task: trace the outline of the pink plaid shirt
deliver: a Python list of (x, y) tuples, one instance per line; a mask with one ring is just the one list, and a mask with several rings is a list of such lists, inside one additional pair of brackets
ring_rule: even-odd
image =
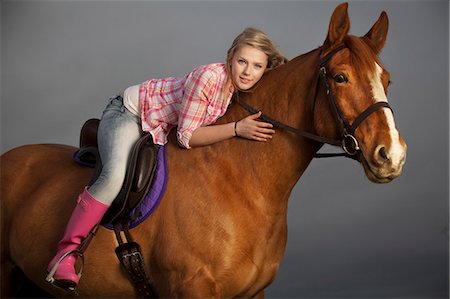
[(227, 80), (226, 65), (221, 63), (216, 63), (198, 67), (181, 78), (175, 78), (171, 77), (162, 79), (152, 79), (144, 82), (140, 85), (139, 92), (139, 98), (141, 110), (142, 129), (150, 133), (153, 137), (154, 143), (162, 145), (167, 143), (167, 137), (171, 129), (177, 126), (177, 135), (178, 141), (184, 148), (190, 148), (189, 144), (193, 131), (201, 126), (209, 125), (215, 123), (217, 119), (225, 114), (231, 99), (234, 89), (230, 83), (230, 88), (225, 88)]

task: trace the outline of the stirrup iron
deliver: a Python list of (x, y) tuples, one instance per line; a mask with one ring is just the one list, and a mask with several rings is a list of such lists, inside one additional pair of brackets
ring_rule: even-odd
[(62, 261), (63, 259), (72, 254), (74, 254), (78, 255), (81, 259), (81, 264), (80, 269), (77, 275), (79, 279), (81, 278), (84, 266), (84, 257), (83, 252), (82, 252), (77, 248), (78, 249), (74, 249), (67, 252), (57, 261), (48, 274), (45, 279), (47, 282), (55, 286), (64, 290), (74, 291), (76, 287), (65, 287), (58, 283), (58, 281), (53, 277), (58, 267)]

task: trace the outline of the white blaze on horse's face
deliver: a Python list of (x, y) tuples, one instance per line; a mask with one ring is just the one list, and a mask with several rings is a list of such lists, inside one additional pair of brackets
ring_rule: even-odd
[[(381, 109), (385, 117), (388, 128), (389, 142), (391, 144), (379, 144), (375, 152), (376, 158), (379, 160), (380, 153), (384, 160), (379, 170), (379, 174), (388, 177), (395, 177), (399, 175), (405, 161), (406, 153), (406, 146), (396, 128), (393, 114), (390, 109)], [(388, 102), (382, 80), (383, 69), (375, 62), (375, 71), (371, 78), (370, 84), (371, 86), (373, 98), (377, 102)], [(383, 149), (383, 153), (379, 152)]]

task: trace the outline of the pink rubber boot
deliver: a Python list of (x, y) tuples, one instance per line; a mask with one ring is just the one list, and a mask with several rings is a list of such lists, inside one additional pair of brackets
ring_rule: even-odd
[[(77, 248), (86, 237), (95, 225), (99, 223), (109, 206), (97, 200), (88, 192), (87, 188), (85, 188), (78, 198), (77, 204), (70, 218), (65, 230), (63, 237), (58, 243), (56, 256), (51, 260), (47, 268), (47, 272), (51, 272), (52, 269), (62, 256), (68, 252)], [(59, 264), (53, 276), (57, 283), (67, 288), (72, 289), (78, 284), (79, 278), (75, 270), (75, 265), (78, 255), (76, 254), (70, 254), (63, 259)], [(52, 282), (51, 279), (46, 281)]]

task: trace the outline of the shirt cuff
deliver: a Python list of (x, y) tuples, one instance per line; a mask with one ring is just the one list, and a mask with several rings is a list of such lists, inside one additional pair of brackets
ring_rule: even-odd
[(177, 137), (179, 144), (183, 147), (187, 149), (191, 149), (189, 142), (192, 136), (192, 132), (191, 132), (187, 130), (183, 132), (177, 132)]

